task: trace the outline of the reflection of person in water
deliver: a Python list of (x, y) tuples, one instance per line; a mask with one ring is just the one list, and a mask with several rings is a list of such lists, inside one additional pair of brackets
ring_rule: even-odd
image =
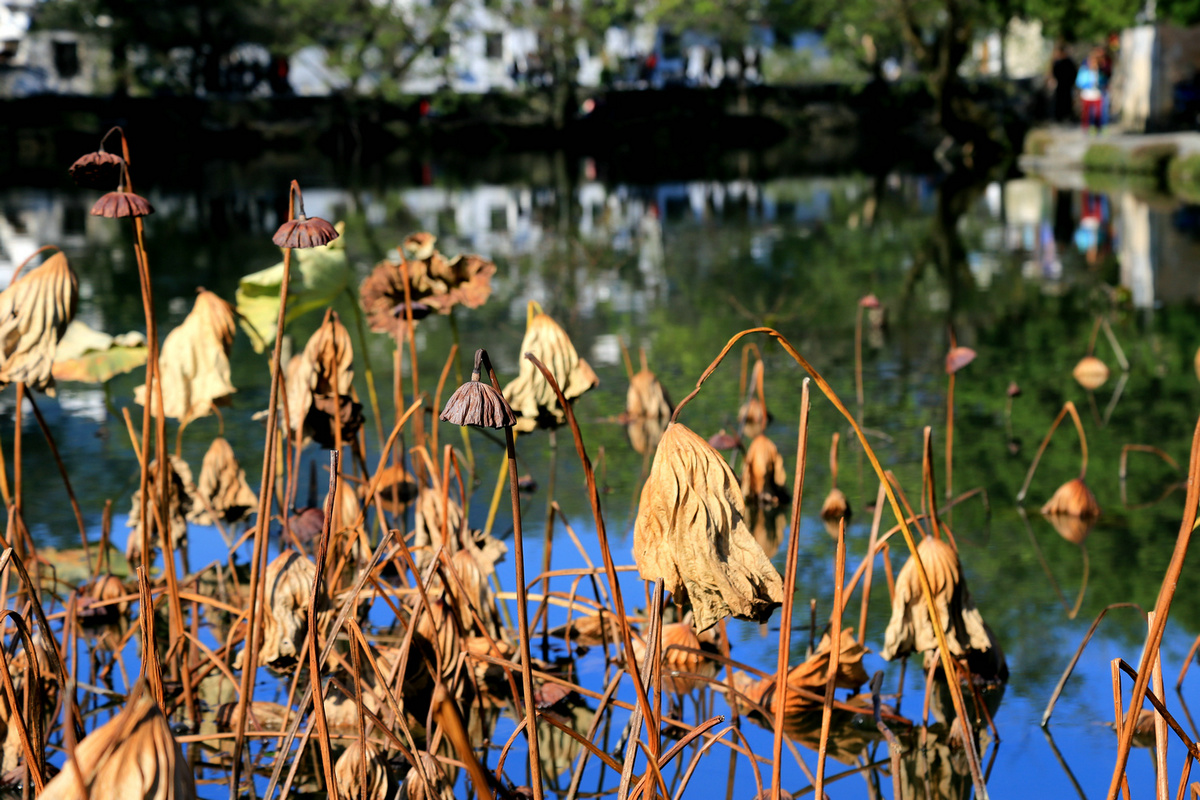
[(1110, 217), (1107, 196), (1087, 191), (1081, 191), (1081, 214), (1079, 224), (1074, 236), (1076, 248), (1086, 255), (1087, 263), (1093, 266), (1098, 263), (1102, 246), (1107, 249), (1110, 244), (1111, 239), (1106, 230)]

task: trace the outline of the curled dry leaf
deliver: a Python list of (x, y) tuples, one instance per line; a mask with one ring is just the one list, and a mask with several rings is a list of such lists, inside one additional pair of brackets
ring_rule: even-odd
[(80, 795), (79, 784), (81, 777), (92, 800), (195, 800), (196, 791), (193, 773), (171, 731), (170, 725), (153, 698), (145, 681), (140, 679), (133, 688), (122, 711), (78, 743), (73, 759), (45, 787), (38, 800), (76, 800)]
[[(263, 610), (263, 630), (258, 663), (277, 669), (289, 668), (295, 664), (301, 650), (307, 630), (307, 608), (316, 569), (312, 561), (289, 548), (280, 553), (267, 567), (265, 575), (266, 589), (266, 606)], [(233, 667), (240, 669), (244, 660), (245, 650), (240, 653)]]
[(1041, 509), (1041, 513), (1048, 516), (1055, 516), (1062, 515), (1076, 517), (1085, 520), (1092, 520), (1099, 516), (1100, 509), (1094, 495), (1083, 479), (1077, 478), (1066, 482), (1060, 487)]
[(77, 603), (77, 614), (82, 624), (109, 624), (126, 615), (130, 605), (128, 601), (105, 605), (98, 605), (130, 594), (121, 579), (109, 573), (103, 573), (79, 588)]
[(1061, 537), (1074, 544), (1082, 544), (1090, 534), (1095, 525), (1095, 518), (1082, 518), (1078, 516), (1066, 514), (1047, 514), (1046, 518)]
[(529, 302), (526, 331), (521, 345), (519, 375), (504, 388), (503, 395), (517, 415), (515, 430), (522, 432), (530, 432), (538, 428), (553, 428), (565, 423), (565, 411), (560, 407), (555, 393), (536, 366), (523, 356), (530, 352), (545, 365), (554, 377), (565, 398), (570, 401), (598, 385), (598, 378), (588, 363), (580, 357), (566, 332), (533, 301)]
[[(972, 602), (957, 553), (951, 545), (942, 539), (926, 536), (918, 546), (918, 553), (928, 575), (937, 612), (952, 655), (960, 659), (972, 651), (986, 651), (992, 646), (982, 616)], [(905, 563), (896, 579), (891, 618), (885, 634), (885, 645), (880, 654), (886, 661), (915, 652), (933, 650), (938, 647), (937, 638), (923, 594), (915, 560), (911, 556)]]
[(727, 463), (710, 445), (682, 424), (669, 425), (661, 440), (640, 499), (634, 534), (634, 555), (642, 579), (651, 581), (661, 578), (678, 603), (691, 603), (697, 630), (705, 630), (728, 615), (763, 623), (783, 600), (782, 579), (747, 528), (745, 504), (737, 480)]
[[(448, 260), (435, 249), (436, 237), (426, 232), (408, 236), (402, 245), (409, 275), (409, 295), (414, 307), (414, 321), (425, 314), (417, 314), (418, 304), (428, 311), (447, 315), (456, 304), (476, 309), (486, 303), (492, 291), (490, 280), (497, 270), (495, 264), (476, 255), (460, 255)], [(372, 330), (389, 334), (398, 339), (404, 333), (406, 324), (404, 278), (399, 261), (385, 260), (378, 264), (360, 286), (360, 297)]]
[(755, 363), (752, 370), (749, 385), (749, 397), (739, 409), (738, 416), (739, 429), (742, 437), (749, 439), (753, 439), (764, 432), (771, 421), (771, 417), (765, 403), (764, 382), (764, 363), (760, 360)]
[(754, 537), (768, 558), (773, 558), (777, 552), (784, 535), (789, 516), (784, 509), (777, 505), (751, 504), (748, 508), (748, 524)]
[[(159, 357), (164, 415), (184, 423), (211, 413), (213, 406), (225, 400), (236, 391), (231, 382), (229, 355), (236, 330), (235, 316), (232, 306), (212, 292), (201, 289), (198, 293), (192, 310), (180, 325), (166, 336)], [(146, 404), (145, 385), (135, 388), (135, 400), (140, 404)], [(152, 413), (158, 413), (155, 404), (151, 403)]]
[(362, 407), (353, 388), (353, 350), (350, 336), (335, 312), (329, 311), (323, 323), (310, 337), (303, 352), (289, 360), (286, 371), (286, 390), (288, 417), (292, 433), (298, 436), (308, 435), (325, 448), (335, 447), (334, 420), (339, 418), (342, 441), (350, 441), (363, 423)]
[(245, 472), (236, 461), (231, 445), (221, 436), (212, 441), (204, 457), (197, 487), (197, 501), (189, 513), (188, 519), (202, 525), (213, 525), (212, 513), (225, 522), (237, 522), (257, 506), (257, 497), (246, 481)]
[(741, 476), (741, 491), (746, 498), (753, 498), (765, 503), (774, 504), (789, 497), (784, 459), (775, 444), (766, 436), (759, 434), (752, 441), (746, 453)]
[(456, 611), (458, 618), (469, 630), (475, 627), (475, 615), (477, 615), (485, 627), (487, 633), (498, 638), (502, 631), (493, 593), (478, 563), (469, 550), (464, 548), (455, 553), (451, 559), (451, 566), (462, 585), (461, 589), (457, 583), (452, 580), (445, 585), (446, 592)]
[[(198, 502), (191, 469), (183, 459), (170, 455), (167, 470), (169, 493), (169, 502), (160, 496), (158, 485), (159, 472), (156, 460), (151, 461), (148, 473), (148, 488), (150, 500), (147, 506), (147, 513), (150, 519), (149, 541), (152, 548), (161, 547), (155, 503), (163, 504), (166, 509), (167, 524), (171, 532), (173, 548), (177, 548), (186, 540), (188, 517)], [(126, 543), (126, 556), (130, 563), (140, 560), (142, 535), (141, 502), (141, 489), (134, 491), (131, 509), (127, 523), (131, 530)]]
[(666, 421), (655, 418), (630, 418), (626, 423), (626, 432), (632, 449), (640, 455), (644, 455), (656, 448), (666, 428)]
[[(340, 796), (350, 798), (360, 798), (364, 800), (387, 800), (391, 795), (391, 776), (385, 760), (377, 748), (368, 742), (363, 748), (358, 741), (353, 741), (340, 756), (335, 765), (334, 772)], [(367, 782), (363, 783), (364, 774)]]
[(672, 413), (672, 406), (664, 388), (653, 372), (643, 368), (631, 378), (626, 400), (626, 414), (629, 419), (656, 419), (665, 423)]
[(1081, 359), (1074, 368), (1072, 374), (1076, 381), (1084, 388), (1088, 390), (1094, 390), (1100, 387), (1109, 379), (1110, 371), (1106, 364), (1098, 358), (1089, 355)]
[[(385, 511), (392, 514), (404, 513), (409, 504), (418, 495), (418, 487), (415, 477), (399, 464), (393, 464), (383, 468), (379, 474), (377, 491)], [(374, 501), (366, 497), (368, 486), (364, 484), (357, 489), (361, 501), (368, 504)]]
[(0, 388), (16, 382), (23, 382), (31, 389), (54, 395), (53, 362), (57, 345), (75, 314), (78, 300), (78, 280), (62, 252), (56, 252), (36, 268), (25, 273), (0, 293)]
[[(266, 701), (254, 701), (249, 704), (250, 715), (247, 720), (246, 729), (251, 731), (272, 732), (285, 730), (291, 719), (291, 712), (286, 706)], [(235, 731), (240, 717), (238, 710), (240, 704), (236, 702), (224, 703), (218, 708), (216, 716), (216, 727), (222, 731)]]
[(414, 768), (409, 770), (404, 782), (406, 800), (454, 800), (451, 782), (441, 764), (435, 757), (424, 751), (419, 751), (415, 754), (421, 763), (421, 769)]
[(460, 645), (459, 623), (451, 606), (442, 599), (430, 597), (430, 603), (418, 619), (416, 630), (426, 641), (437, 644), (435, 654), (440, 661), (441, 676), (447, 683), (451, 683), (451, 678), (457, 670)]
[[(827, 632), (823, 637), (817, 649), (804, 661), (789, 671), (786, 682), (789, 691), (785, 700), (785, 719), (792, 720), (821, 707), (828, 676), (831, 651), (831, 639)], [(856, 641), (851, 628), (844, 628), (841, 633), (839, 662), (834, 688), (857, 689), (868, 682), (869, 677), (861, 663), (866, 649)], [(777, 685), (775, 676), (770, 676), (758, 681), (741, 679), (739, 691), (749, 699), (769, 710), (773, 710)]]
[[(825, 498), (821, 510), (821, 518), (827, 522), (836, 522), (842, 518), (850, 516), (850, 509), (848, 501), (844, 493), (839, 488), (833, 487)], [(836, 534), (836, 527), (833, 532)]]
[[(693, 689), (704, 685), (703, 681), (690, 676), (715, 677), (720, 667), (718, 662), (692, 651), (709, 650), (716, 653), (717, 649), (708, 641), (702, 641), (690, 622), (686, 621), (662, 625), (662, 648), (663, 684), (670, 690), (680, 695), (689, 693)], [(640, 664), (644, 661), (646, 644), (640, 636), (635, 635), (633, 642), (634, 654)], [(712, 628), (703, 634), (707, 640), (716, 629)]]
[(578, 645), (586, 647), (599, 646), (606, 643), (611, 644), (619, 643), (622, 638), (622, 631), (617, 617), (607, 610), (600, 610), (573, 618), (569, 626), (565, 624), (549, 631), (550, 636), (567, 639)]

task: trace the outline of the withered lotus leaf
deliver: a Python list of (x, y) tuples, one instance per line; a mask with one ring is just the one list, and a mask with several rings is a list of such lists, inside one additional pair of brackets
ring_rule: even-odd
[(125, 191), (114, 191), (102, 195), (94, 204), (90, 211), (91, 215), (109, 218), (143, 217), (154, 213), (154, 208), (146, 199), (134, 193)]
[[(565, 399), (572, 400), (598, 385), (599, 381), (589, 364), (580, 357), (566, 332), (534, 301), (529, 302), (526, 331), (521, 346), (520, 354), (531, 353), (545, 365), (554, 377)], [(531, 432), (539, 427), (552, 428), (564, 423), (566, 418), (555, 393), (536, 366), (522, 356), (517, 377), (504, 388), (503, 394), (517, 415), (515, 430), (522, 432)]]
[(90, 800), (193, 800), (197, 797), (193, 773), (171, 731), (170, 725), (153, 698), (144, 680), (139, 680), (133, 688), (122, 711), (82, 740), (76, 748), (74, 760), (68, 762), (61, 772), (48, 782), (39, 797), (48, 800), (76, 800), (80, 795), (80, 779), (87, 788)]
[(634, 556), (642, 579), (651, 581), (661, 578), (678, 603), (691, 603), (696, 630), (703, 631), (728, 615), (763, 623), (783, 600), (783, 581), (747, 527), (745, 504), (737, 480), (727, 463), (710, 445), (683, 424), (669, 425), (658, 446), (650, 472), (642, 491), (634, 531)]
[[(965, 657), (970, 650), (986, 651), (992, 646), (982, 616), (972, 602), (957, 553), (947, 541), (933, 537), (925, 537), (918, 546), (918, 552), (930, 582), (935, 606), (952, 655), (957, 658)], [(885, 645), (880, 654), (886, 661), (915, 652), (934, 650), (938, 647), (937, 637), (923, 593), (915, 561), (911, 556), (905, 563), (896, 579), (891, 618), (885, 634)]]
[(108, 605), (98, 605), (130, 594), (121, 579), (110, 573), (102, 573), (92, 580), (80, 587), (77, 603), (77, 612), (79, 617), (85, 624), (106, 623), (111, 622), (125, 615), (129, 607), (129, 602), (121, 602)]
[(783, 458), (775, 444), (764, 435), (760, 434), (754, 438), (747, 451), (743, 465), (741, 480), (741, 489), (744, 496), (770, 502), (777, 501), (788, 496), (786, 472)]
[[(390, 785), (390, 774), (385, 760), (376, 748), (369, 741), (363, 748), (358, 741), (353, 741), (337, 760), (334, 770), (340, 796), (350, 798), (362, 798), (366, 800), (386, 800), (391, 796)], [(363, 783), (364, 774), (367, 782)]]
[(550, 630), (549, 635), (569, 640), (581, 646), (591, 647), (606, 644), (615, 644), (621, 641), (622, 633), (617, 617), (610, 612), (602, 609), (595, 612), (586, 614), (573, 618), (569, 623)]
[(350, 336), (335, 312), (329, 311), (321, 326), (310, 337), (303, 351), (288, 362), (285, 377), (288, 418), (292, 432), (298, 436), (307, 434), (324, 447), (333, 447), (335, 443), (334, 425), (339, 424), (343, 440), (351, 439), (363, 422), (362, 407), (353, 388), (353, 350)]
[[(663, 679), (664, 685), (677, 694), (687, 694), (694, 688), (703, 685), (703, 681), (690, 676), (695, 675), (714, 677), (719, 670), (719, 663), (694, 651), (706, 649), (690, 622), (684, 621), (663, 625), (661, 630)], [(640, 664), (644, 658), (646, 645), (641, 636), (634, 635), (633, 650)]]
[[(157, 459), (150, 462), (148, 481), (149, 501), (146, 508), (150, 521), (149, 540), (152, 548), (162, 547), (154, 502), (165, 502), (167, 524), (170, 530), (172, 546), (177, 549), (186, 539), (189, 514), (198, 502), (191, 469), (183, 459), (170, 455), (167, 466), (169, 499), (161, 497), (158, 487), (159, 472)], [(134, 491), (131, 509), (127, 523), (131, 530), (126, 544), (126, 556), (131, 563), (140, 559), (142, 534), (141, 493), (139, 489)]]
[(651, 419), (665, 421), (671, 416), (672, 406), (664, 388), (653, 372), (643, 368), (631, 378), (626, 400), (626, 415), (631, 419)]
[(750, 396), (739, 409), (738, 416), (739, 429), (742, 437), (752, 439), (765, 432), (766, 428), (771, 421), (771, 417), (765, 403), (765, 393), (760, 397), (760, 391), (764, 386), (764, 363), (760, 360), (755, 363), (751, 373), (751, 377), (749, 385)]
[(53, 361), (57, 345), (75, 314), (78, 300), (78, 281), (65, 256), (57, 251), (36, 268), (25, 273), (0, 293), (0, 388), (16, 382), (23, 382), (30, 388), (54, 395)]
[[(291, 666), (299, 656), (307, 630), (307, 608), (316, 568), (312, 561), (293, 550), (286, 549), (268, 565), (265, 573), (266, 591), (266, 605), (263, 611), (263, 630), (258, 663), (279, 669)], [(240, 669), (243, 665), (245, 650), (239, 653), (234, 667)]]
[[(198, 293), (192, 310), (180, 325), (168, 334), (163, 343), (159, 358), (164, 414), (185, 423), (210, 414), (214, 404), (220, 403), (236, 391), (231, 382), (229, 355), (236, 330), (235, 314), (231, 305), (212, 292), (202, 289)], [(140, 404), (146, 404), (145, 385), (135, 388), (135, 400)], [(158, 413), (152, 401), (151, 413)]]
[(226, 522), (236, 522), (257, 506), (257, 496), (247, 483), (245, 473), (236, 460), (232, 447), (224, 437), (217, 437), (212, 442), (203, 460), (197, 487), (197, 498), (200, 502), (195, 503), (188, 516), (189, 520), (205, 525), (215, 524), (210, 512)]
[(1066, 515), (1086, 520), (1090, 520), (1099, 516), (1100, 509), (1094, 495), (1083, 479), (1077, 478), (1066, 482), (1060, 487), (1041, 509), (1041, 513), (1048, 516)]
[[(266, 701), (254, 701), (249, 704), (249, 715), (245, 730), (271, 732), (284, 731), (291, 718), (291, 712), (286, 706)], [(229, 702), (221, 705), (217, 710), (216, 723), (218, 729), (224, 731), (236, 730), (240, 716), (238, 712), (239, 702)]]
[[(377, 493), (385, 510), (391, 514), (403, 513), (410, 502), (417, 496), (417, 483), (415, 477), (400, 464), (390, 464), (379, 472)], [(365, 496), (369, 485), (362, 485), (357, 490), (362, 501), (367, 504), (373, 503), (373, 499)]]
[(1096, 389), (1103, 385), (1109, 377), (1110, 371), (1106, 364), (1098, 358), (1089, 355), (1081, 359), (1073, 369), (1073, 378), (1084, 388), (1090, 390)]
[[(786, 683), (789, 690), (785, 699), (785, 717), (789, 719), (821, 707), (820, 697), (824, 696), (828, 676), (831, 653), (831, 637), (826, 632), (817, 648), (807, 659), (791, 669), (788, 673)], [(839, 661), (835, 682), (835, 688), (857, 689), (868, 682), (869, 678), (862, 664), (865, 648), (855, 640), (852, 628), (844, 628), (841, 632)], [(773, 711), (777, 684), (774, 675), (755, 682), (744, 681), (740, 691), (753, 701)], [(818, 696), (814, 697), (793, 690), (801, 690)]]
[(451, 782), (441, 764), (435, 757), (424, 751), (419, 751), (415, 754), (422, 764), (420, 769), (414, 768), (410, 770), (404, 781), (407, 800), (454, 800)]
[(821, 513), (822, 519), (828, 522), (835, 522), (844, 517), (848, 517), (850, 513), (849, 503), (844, 493), (839, 488), (833, 487), (823, 502)]

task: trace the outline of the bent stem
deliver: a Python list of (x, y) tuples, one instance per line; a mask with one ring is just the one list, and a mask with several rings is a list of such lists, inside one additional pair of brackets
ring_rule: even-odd
[(1081, 420), (1075, 406), (1072, 401), (1066, 401), (1051, 425), (1045, 437), (1041, 443), (1020, 490), (1016, 497), (1018, 503), (1023, 502), (1041, 458), (1057, 428), (1066, 414), (1070, 414), (1079, 435), (1081, 451), (1081, 467), (1079, 477), (1080, 481), (1085, 478), (1088, 464), (1088, 450), (1086, 436)]
[[(784, 582), (784, 592), (777, 660), (776, 687), (774, 713), (772, 763), (771, 800), (782, 800), (781, 781), (782, 751), (787, 687), (788, 667), (799, 544), (798, 530), (800, 523), (804, 478), (806, 466), (808, 422), (810, 407), (810, 379), (806, 377), (802, 384), (801, 402), (790, 528), (789, 532)], [(837, 433), (835, 433), (833, 453), (836, 454)], [(832, 461), (836, 464), (835, 454)]]
[[(511, 426), (504, 427), (512, 507), (514, 560), (518, 620), (519, 645), (522, 667), (522, 685), (525, 725), (534, 800), (542, 800), (543, 796), (535, 704), (533, 699), (532, 664), (529, 637), (528, 604), (524, 564), (523, 539), (514, 432)], [(497, 392), (502, 391), (486, 350), (480, 350), (482, 365), (486, 367), (492, 385)]]
[[(697, 381), (695, 389), (681, 401), (673, 413), (670, 421), (675, 422), (679, 413), (700, 390), (705, 381), (710, 377), (737, 341), (750, 334), (763, 333), (775, 339), (784, 349), (811, 377), (821, 391), (850, 424), (877, 476), (883, 483), (892, 509), (916, 567), (926, 605), (929, 611), (938, 642), (938, 649), (944, 673), (949, 676), (956, 675), (957, 671), (934, 599), (929, 575), (918, 552), (917, 545), (896, 494), (862, 428), (829, 384), (783, 335), (771, 328), (761, 327), (742, 331), (734, 335)], [(980, 770), (974, 735), (970, 735), (970, 726), (960, 684), (953, 680), (947, 680), (957, 719), (968, 735), (964, 736), (965, 750), (977, 796), (981, 800), (987, 800), (988, 794)]]

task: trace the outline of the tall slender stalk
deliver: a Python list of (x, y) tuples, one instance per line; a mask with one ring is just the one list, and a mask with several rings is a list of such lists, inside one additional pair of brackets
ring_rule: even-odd
[(799, 532), (804, 480), (806, 469), (808, 422), (810, 407), (810, 379), (806, 377), (802, 382), (801, 403), (798, 430), (796, 463), (792, 502), (792, 512), (788, 539), (777, 663), (772, 756), (771, 800), (782, 800), (781, 777), (782, 753), (792, 623), (799, 544)]
[(1080, 480), (1085, 479), (1088, 463), (1088, 449), (1086, 435), (1080, 418), (1075, 406), (1072, 401), (1066, 401), (1050, 426), (1046, 435), (1040, 445), (1020, 490), (1015, 498), (1019, 504), (1025, 497), (1041, 458), (1057, 428), (1065, 416), (1070, 413), (1080, 439), (1081, 457)]
[(822, 714), (814, 797), (822, 799), (825, 779), (825, 767), (837, 675), (840, 664), (842, 621), (843, 587), (845, 571), (845, 517), (839, 521), (834, 577), (834, 605), (830, 632), (831, 642)]

